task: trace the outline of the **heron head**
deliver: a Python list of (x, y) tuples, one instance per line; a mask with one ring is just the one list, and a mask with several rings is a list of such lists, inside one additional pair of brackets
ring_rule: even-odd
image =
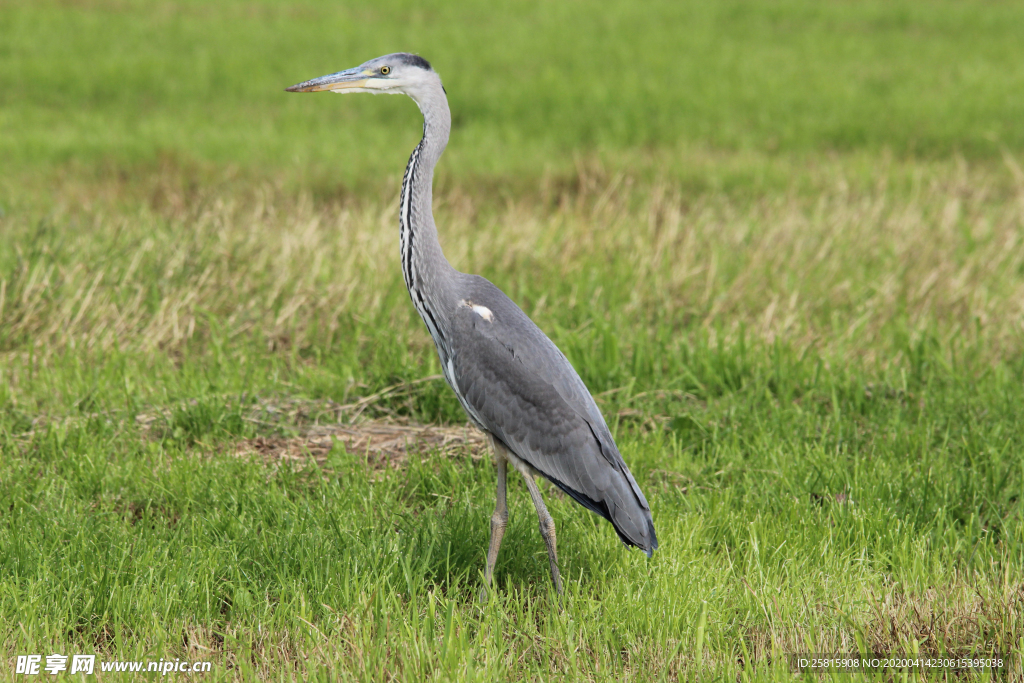
[(376, 94), (407, 94), (418, 100), (418, 95), (431, 88), (440, 87), (440, 78), (425, 59), (417, 55), (406, 53), (395, 53), (373, 59), (357, 67), (316, 78), (285, 88), (289, 92), (309, 92), (328, 91), (340, 93), (362, 92)]

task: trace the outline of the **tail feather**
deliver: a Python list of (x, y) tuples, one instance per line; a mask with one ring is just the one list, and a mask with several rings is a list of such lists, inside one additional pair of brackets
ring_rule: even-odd
[(612, 523), (617, 534), (625, 545), (640, 548), (650, 559), (654, 550), (659, 547), (650, 511), (642, 506), (627, 481), (626, 491), (614, 491), (611, 509), (609, 509), (608, 500), (596, 500), (579, 491), (573, 489), (555, 478), (545, 475), (555, 485), (583, 506)]

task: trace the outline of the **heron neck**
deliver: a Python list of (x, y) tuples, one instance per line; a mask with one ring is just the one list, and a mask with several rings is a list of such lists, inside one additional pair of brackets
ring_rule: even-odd
[(418, 293), (428, 302), (440, 305), (438, 298), (445, 294), (455, 272), (446, 259), (441, 248), (432, 212), (432, 183), (434, 169), (447, 144), (450, 130), (450, 111), (439, 81), (436, 87), (414, 97), (424, 116), (424, 131), (423, 138), (410, 157), (403, 182), (400, 209), (400, 230), (403, 274), (408, 288), (415, 301)]

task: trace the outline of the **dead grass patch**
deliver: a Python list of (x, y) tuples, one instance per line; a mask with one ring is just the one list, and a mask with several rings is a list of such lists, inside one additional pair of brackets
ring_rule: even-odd
[(950, 584), (912, 591), (897, 582), (881, 589), (868, 586), (855, 602), (861, 605), (808, 605), (807, 609), (840, 615), (841, 623), (825, 628), (799, 625), (801, 621), (812, 622), (814, 617), (803, 619), (779, 612), (778, 606), (770, 601), (765, 603), (766, 612), (777, 625), (763, 624), (748, 628), (745, 639), (752, 662), (770, 662), (773, 653), (826, 652), (845, 653), (865, 651), (878, 654), (919, 654), (934, 657), (972, 653), (992, 653), (1011, 654), (1024, 633), (1024, 583), (1008, 581), (1001, 584), (988, 582), (978, 575), (972, 580), (956, 575)]
[(304, 435), (293, 437), (273, 437), (261, 436), (243, 440), (236, 445), (235, 453), (240, 456), (257, 456), (268, 462), (289, 461), (301, 463), (312, 459), (322, 466), (327, 463), (329, 454), (337, 444), (342, 444), (348, 454), (360, 457), (376, 469), (398, 469), (412, 453), (431, 452), (452, 456), (469, 453), (476, 460), (486, 456), (489, 446), (484, 434), (470, 425), (457, 426), (421, 425), (410, 423), (397, 423), (390, 420), (365, 420), (351, 425), (315, 425), (305, 429)]

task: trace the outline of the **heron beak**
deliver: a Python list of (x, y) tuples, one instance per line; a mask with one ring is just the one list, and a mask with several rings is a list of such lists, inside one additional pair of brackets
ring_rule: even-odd
[(372, 86), (367, 81), (375, 80), (372, 73), (362, 67), (358, 67), (306, 81), (286, 88), (287, 92), (307, 92), (330, 91), (337, 92), (352, 89), (365, 89)]

